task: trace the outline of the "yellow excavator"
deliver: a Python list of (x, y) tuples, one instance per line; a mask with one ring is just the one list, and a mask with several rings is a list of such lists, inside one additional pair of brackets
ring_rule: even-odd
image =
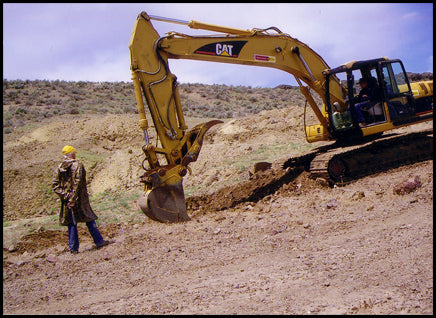
[[(327, 179), (331, 182), (344, 182), (357, 176), (373, 162), (377, 151), (386, 150), (392, 142), (388, 137), (375, 148), (365, 149), (367, 143), (377, 139), (386, 131), (431, 120), (433, 116), (433, 81), (410, 83), (402, 62), (398, 59), (392, 60), (385, 57), (369, 60), (350, 62), (331, 69), (320, 56), (305, 44), (274, 27), (248, 30), (226, 27), (194, 21), (185, 21), (149, 15), (143, 11), (137, 17), (130, 40), (131, 68), (139, 115), (139, 124), (144, 134), (145, 144), (142, 148), (145, 155), (143, 166), (145, 172), (141, 179), (145, 186), (145, 194), (138, 202), (141, 209), (151, 219), (162, 222), (179, 222), (189, 220), (182, 182), (183, 178), (190, 169), (189, 164), (197, 160), (206, 130), (222, 121), (214, 120), (196, 126), (189, 130), (184, 120), (176, 76), (169, 70), (168, 59), (186, 59), (267, 67), (280, 69), (293, 75), (319, 123), (305, 127), (308, 143), (322, 141), (337, 141), (334, 146), (314, 151), (297, 158), (292, 158), (283, 164), (284, 168), (303, 163), (313, 174)], [(432, 157), (432, 142), (409, 135), (400, 142), (414, 146), (404, 148), (403, 154), (384, 153), (380, 155), (384, 161), (379, 161), (378, 165), (390, 165), (389, 157), (394, 157), (393, 161), (408, 161), (411, 156)], [(186, 25), (191, 28), (213, 31), (212, 35), (188, 35), (172, 31), (161, 37), (150, 22), (155, 20)], [(160, 144), (151, 145), (144, 105), (144, 99), (148, 107)], [(362, 101), (357, 93), (362, 82), (376, 92), (377, 99)], [(317, 93), (322, 100), (322, 106), (318, 106), (310, 91)], [(356, 154), (360, 161), (355, 161)]]

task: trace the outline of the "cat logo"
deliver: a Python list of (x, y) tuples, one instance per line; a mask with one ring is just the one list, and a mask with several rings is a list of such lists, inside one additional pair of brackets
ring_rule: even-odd
[(224, 42), (218, 42), (212, 43), (205, 45), (194, 51), (195, 54), (201, 54), (217, 56), (224, 57), (228, 57), (237, 58), (241, 50), (247, 41), (226, 41)]
[(232, 51), (233, 45), (217, 43), (216, 46), (216, 55), (231, 56), (232, 56)]

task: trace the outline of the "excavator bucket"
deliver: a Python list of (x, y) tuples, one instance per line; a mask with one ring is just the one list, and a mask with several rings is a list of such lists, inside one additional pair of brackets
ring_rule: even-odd
[[(188, 170), (189, 163), (196, 161), (203, 142), (204, 135), (212, 126), (223, 122), (219, 120), (213, 120), (206, 123), (200, 124), (196, 126), (186, 133), (187, 145), (189, 148), (181, 159), (180, 165), (171, 164), (166, 166), (160, 166), (145, 173), (142, 180), (147, 184), (148, 189), (143, 197), (139, 199), (138, 204), (141, 209), (147, 216), (156, 221), (173, 223), (186, 221), (190, 220), (187, 211), (182, 182), (183, 177)], [(148, 157), (154, 153), (149, 149), (154, 149), (149, 146), (142, 148)]]
[(138, 200), (138, 204), (141, 209), (147, 216), (156, 221), (167, 223), (176, 223), (190, 220), (190, 219), (187, 213), (186, 205), (182, 183), (181, 181), (174, 185), (170, 185), (160, 186), (146, 192), (146, 194)]

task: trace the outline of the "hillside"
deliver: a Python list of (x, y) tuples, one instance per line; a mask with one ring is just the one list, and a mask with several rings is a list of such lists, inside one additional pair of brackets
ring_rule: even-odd
[[(30, 81), (4, 81), (3, 211), (3, 314), (351, 314), (433, 314), (433, 160), (423, 161), (365, 177), (343, 187), (325, 187), (303, 173), (274, 193), (254, 202), (244, 202), (234, 207), (217, 210), (209, 206), (190, 206), (188, 212), (193, 220), (178, 224), (161, 224), (147, 218), (135, 205), (143, 190), (140, 182), (143, 139), (139, 130), (132, 85), (125, 83), (106, 83)], [(221, 118), (225, 123), (213, 127), (207, 134), (198, 160), (191, 165), (192, 173), (184, 178), (184, 190), (189, 199), (206, 196), (214, 198), (218, 190), (248, 180), (254, 163), (260, 161), (272, 162), (300, 154), (317, 146), (305, 142), (303, 116), (304, 103), (298, 88), (283, 86), (272, 89), (181, 84), (182, 103), (186, 108), (188, 127), (213, 118)], [(72, 256), (67, 250), (67, 229), (57, 224), (59, 203), (50, 186), (51, 175), (62, 157), (60, 151), (65, 144), (73, 144), (86, 167), (91, 204), (99, 218), (97, 223), (104, 237), (113, 243), (96, 251), (85, 225), (79, 225), (80, 253)], [(417, 175), (422, 185), (410, 193), (398, 194), (393, 191), (398, 184)], [(430, 121), (397, 131), (415, 131), (433, 127)]]
[[(66, 114), (130, 114), (137, 113), (135, 97), (132, 83), (90, 82), (49, 81), (43, 80), (29, 81), (18, 80), (10, 81), (3, 79), (3, 123), (4, 133), (8, 134), (16, 128), (26, 124), (38, 122), (44, 119)], [(262, 110), (279, 109), (292, 105), (304, 106), (304, 98), (297, 87), (282, 85), (276, 88), (257, 88), (238, 86), (191, 84), (180, 84), (179, 90), (185, 115), (191, 117), (212, 118), (236, 118), (258, 113)]]

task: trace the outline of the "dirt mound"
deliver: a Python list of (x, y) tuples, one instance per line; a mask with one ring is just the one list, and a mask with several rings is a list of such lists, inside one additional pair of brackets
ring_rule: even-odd
[[(295, 169), (282, 169), (283, 161), (277, 161), (274, 168), (254, 174), (250, 177), (248, 181), (242, 182), (232, 186), (222, 188), (216, 192), (198, 196), (192, 196), (187, 199), (187, 205), (189, 210), (196, 211), (204, 210), (211, 211), (217, 211), (230, 208), (242, 203), (251, 202), (255, 202), (279, 190), (283, 185), (287, 185), (293, 181), (304, 170), (299, 167)], [(293, 186), (286, 186), (288, 188)]]
[[(58, 245), (64, 246), (64, 248), (59, 251), (68, 251), (68, 230), (47, 230), (43, 228), (40, 228), (33, 233), (23, 236), (17, 244), (13, 254), (32, 253), (43, 251), (51, 247)], [(126, 225), (118, 224), (109, 224), (98, 227), (100, 232), (106, 239), (111, 239), (120, 233), (120, 229), (126, 228)], [(78, 227), (78, 233), (80, 242), (92, 242), (92, 239), (86, 226), (79, 224)]]
[[(62, 243), (68, 242), (68, 232), (64, 231), (52, 230), (40, 230), (35, 233), (29, 234), (23, 237), (18, 243), (16, 247), (16, 253), (23, 253), (27, 251), (29, 253), (33, 253), (37, 251), (45, 250), (49, 247)], [(84, 234), (83, 228), (78, 228), (79, 236)]]

